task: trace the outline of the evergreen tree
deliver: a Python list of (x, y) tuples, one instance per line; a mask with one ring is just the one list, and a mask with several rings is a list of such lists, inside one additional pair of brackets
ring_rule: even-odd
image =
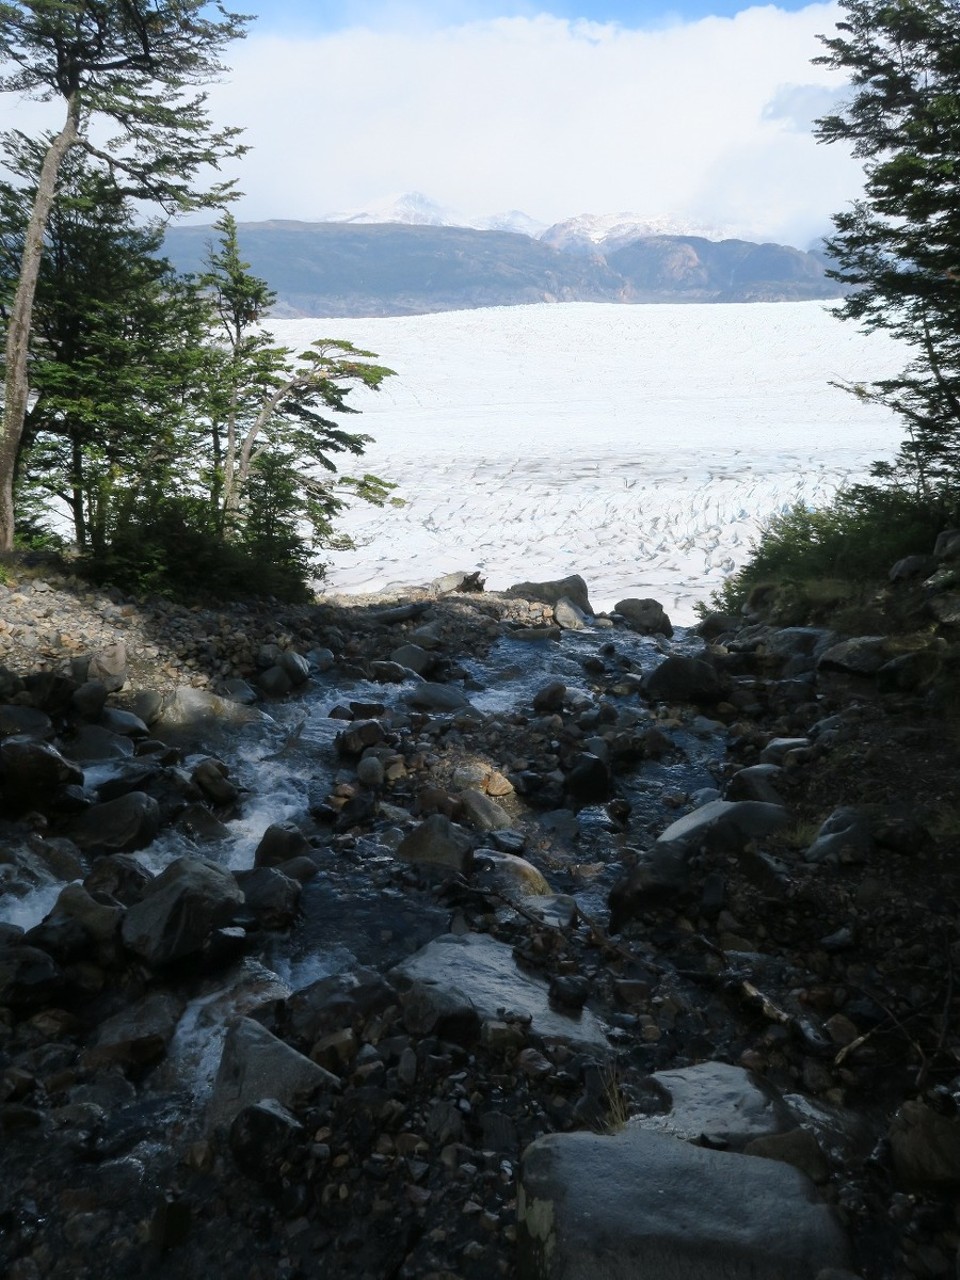
[[(44, 240), (64, 159), (75, 148), (81, 148), (115, 180), (124, 194), (159, 202), (167, 212), (221, 204), (228, 194), (224, 184), (207, 191), (196, 183), (203, 170), (241, 152), (234, 129), (213, 129), (202, 94), (192, 89), (216, 78), (223, 70), (219, 57), (227, 42), (243, 35), (247, 19), (207, 0), (19, 0), (0, 4), (0, 60), (16, 70), (0, 79), (0, 89), (63, 103), (66, 118), (58, 134), (44, 138), (44, 154), (31, 213), (24, 238), (17, 285), (7, 320), (4, 417), (0, 443), (0, 553), (13, 545), (13, 482), (29, 403), (28, 356), (35, 294)], [(89, 128), (93, 121), (111, 122), (116, 132), (103, 146), (93, 142)]]
[(828, 52), (816, 61), (849, 73), (854, 91), (844, 108), (816, 122), (820, 141), (847, 143), (864, 164), (864, 195), (834, 217), (835, 232), (826, 245), (837, 265), (829, 274), (854, 288), (843, 304), (843, 315), (869, 330), (885, 329), (914, 348), (913, 357), (900, 376), (849, 389), (864, 398), (888, 405), (904, 418), (907, 435), (895, 467), (877, 463), (875, 475), (905, 479), (921, 499), (955, 511), (960, 494), (960, 0), (840, 0), (844, 15), (833, 38), (822, 38)]
[[(358, 384), (377, 391), (392, 371), (374, 362), (375, 354), (338, 339), (320, 339), (294, 361), (292, 351), (276, 344), (259, 323), (275, 299), (266, 282), (252, 274), (240, 254), (235, 220), (228, 213), (215, 225), (221, 240), (211, 251), (201, 284), (210, 299), (214, 316), (213, 336), (222, 351), (218, 371), (212, 378), (208, 397), (212, 467), (211, 496), (219, 512), (220, 526), (228, 536), (252, 536), (253, 528), (281, 528), (275, 521), (282, 512), (283, 539), (289, 539), (290, 520), (307, 522), (315, 548), (331, 544), (331, 521), (351, 495), (382, 505), (393, 486), (368, 473), (358, 477), (340, 474), (337, 455), (360, 456), (370, 437), (345, 430), (333, 416), (360, 412), (347, 399)], [(264, 525), (264, 511), (269, 508), (274, 514)]]
[[(44, 507), (56, 498), (69, 510), (78, 547), (104, 550), (115, 500), (127, 488), (152, 483), (176, 490), (184, 477), (183, 459), (193, 453), (188, 429), (203, 378), (206, 309), (195, 287), (180, 279), (159, 255), (163, 229), (135, 224), (132, 207), (108, 177), (92, 168), (78, 152), (63, 164), (59, 194), (52, 207), (35, 300), (31, 360), (32, 403), (27, 413), (17, 481), (24, 497), (38, 497)], [(19, 181), (0, 184), (0, 298), (13, 294), (40, 158), (36, 144), (20, 140), (7, 146), (8, 166)]]

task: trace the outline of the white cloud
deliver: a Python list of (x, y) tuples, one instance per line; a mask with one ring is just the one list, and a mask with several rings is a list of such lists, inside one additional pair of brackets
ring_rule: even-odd
[(392, 21), (294, 40), (254, 33), (232, 51), (231, 81), (211, 88), (210, 103), (219, 122), (242, 125), (254, 149), (234, 171), (246, 196), (235, 208), (239, 218), (313, 218), (333, 209), (361, 207), (395, 191), (422, 190), (441, 203), (475, 214), (517, 207), (548, 223), (585, 211), (688, 214), (804, 243), (855, 193), (858, 169), (838, 148), (817, 146), (792, 106), (827, 98), (841, 85), (836, 73), (809, 63), (820, 50), (815, 33), (832, 31), (838, 10), (834, 4), (815, 4), (793, 14), (768, 6), (746, 10), (731, 19), (710, 18), (643, 31), (539, 15), (413, 28)]

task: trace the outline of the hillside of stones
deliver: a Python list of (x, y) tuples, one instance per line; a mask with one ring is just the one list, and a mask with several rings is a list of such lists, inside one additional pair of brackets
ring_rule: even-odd
[(944, 533), (931, 555), (900, 562), (875, 596), (782, 587), (757, 590), (739, 618), (710, 614), (695, 631), (675, 631), (657, 602), (631, 599), (598, 616), (578, 576), (489, 594), (473, 573), (395, 597), (191, 608), (94, 589), (50, 566), (12, 566), (0, 595), (0, 1171), (0, 1267), (11, 1279), (178, 1276), (561, 1280), (561, 1276), (889, 1280), (957, 1275), (960, 1170), (956, 721), (960, 695), (960, 533)]

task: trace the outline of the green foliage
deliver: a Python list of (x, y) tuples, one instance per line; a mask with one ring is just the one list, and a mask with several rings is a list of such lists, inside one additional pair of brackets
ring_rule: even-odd
[[(841, 111), (816, 122), (820, 141), (844, 143), (863, 161), (866, 180), (863, 196), (834, 217), (835, 232), (826, 245), (837, 266), (828, 274), (854, 289), (843, 302), (842, 314), (868, 331), (886, 329), (911, 347), (914, 355), (900, 376), (847, 388), (862, 398), (887, 405), (901, 416), (907, 433), (895, 469), (921, 496), (955, 503), (960, 490), (960, 3), (956, 0), (841, 0), (843, 15), (834, 37), (822, 40), (829, 52), (816, 61), (848, 73), (854, 93)], [(881, 466), (876, 474), (883, 479), (888, 470)]]
[(103, 550), (79, 566), (95, 581), (108, 582), (136, 594), (156, 594), (185, 600), (236, 599), (262, 594), (296, 602), (309, 600), (311, 593), (306, 581), (308, 565), (303, 560), (299, 540), (284, 545), (275, 528), (266, 534), (260, 528), (252, 539), (226, 540), (217, 526), (206, 497), (127, 491), (115, 509), (115, 519)]
[(831, 591), (835, 601), (844, 591), (836, 583), (874, 585), (884, 581), (893, 562), (914, 553), (928, 553), (949, 516), (942, 507), (930, 504), (903, 490), (860, 484), (842, 492), (826, 508), (812, 509), (799, 504), (773, 517), (764, 527), (748, 563), (728, 578), (713, 598), (714, 607), (736, 614), (756, 587), (769, 585), (820, 583), (825, 604)]

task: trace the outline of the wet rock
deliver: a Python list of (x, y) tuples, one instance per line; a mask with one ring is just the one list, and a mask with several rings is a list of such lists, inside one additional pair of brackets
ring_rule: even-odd
[(198, 762), (191, 775), (191, 780), (203, 793), (206, 798), (216, 805), (225, 806), (234, 804), (239, 796), (237, 789), (229, 779), (227, 766), (215, 758), (208, 758)]
[(106, 707), (101, 714), (99, 723), (101, 727), (106, 729), (110, 732), (121, 736), (133, 738), (146, 738), (149, 734), (149, 729), (142, 719), (133, 713), (120, 708), (112, 707)]
[(2, 770), (4, 802), (16, 812), (39, 802), (47, 801), (61, 787), (72, 784), (83, 784), (83, 772), (76, 764), (66, 758), (51, 744), (19, 736), (7, 737), (0, 745), (0, 763)]
[(147, 847), (156, 837), (160, 824), (160, 810), (157, 801), (145, 792), (133, 791), (114, 800), (92, 806), (75, 821), (70, 832), (71, 837), (82, 851), (99, 855), (130, 852)]
[(92, 721), (98, 720), (103, 710), (110, 692), (101, 680), (88, 680), (74, 691), (71, 699), (72, 707), (76, 714), (85, 719)]
[(468, 789), (461, 792), (457, 798), (464, 818), (472, 828), (482, 831), (492, 831), (510, 828), (511, 817), (500, 804), (480, 790)]
[(406, 835), (396, 850), (396, 855), (399, 859), (420, 865), (446, 869), (462, 874), (469, 874), (472, 863), (472, 840), (468, 832), (453, 823), (442, 814), (433, 814), (411, 832)]
[(98, 902), (82, 884), (69, 884), (61, 891), (51, 915), (74, 919), (79, 923), (92, 940), (99, 944), (108, 943), (116, 938), (124, 912), (122, 907)]
[(124, 945), (152, 966), (160, 966), (199, 952), (217, 928), (228, 923), (243, 902), (243, 893), (230, 873), (214, 863), (198, 859), (177, 859), (150, 883), (141, 901), (130, 908), (124, 919), (121, 932)]
[(241, 1111), (271, 1098), (284, 1107), (294, 1107), (319, 1090), (340, 1089), (337, 1078), (275, 1036), (259, 1023), (249, 1018), (242, 1018), (227, 1033), (207, 1113), (208, 1128), (214, 1129), (229, 1125)]
[(611, 780), (609, 766), (595, 754), (588, 752), (582, 752), (575, 757), (571, 769), (566, 775), (564, 785), (570, 796), (579, 804), (593, 804), (601, 802), (609, 797), (611, 789)]
[(255, 916), (263, 927), (270, 929), (280, 929), (288, 927), (295, 919), (298, 913), (302, 886), (299, 882), (283, 873), (278, 867), (262, 866), (250, 871), (237, 872), (236, 879), (244, 895), (246, 909)]
[(676, 702), (687, 702), (710, 705), (721, 701), (724, 695), (724, 684), (714, 667), (700, 659), (679, 655), (672, 655), (666, 659), (648, 675), (644, 678), (643, 686), (647, 696), (653, 701)]
[(83, 881), (83, 887), (91, 894), (103, 894), (126, 906), (139, 902), (153, 881), (151, 874), (137, 859), (127, 855), (114, 855), (99, 860)]
[(259, 699), (259, 693), (246, 681), (239, 678), (229, 678), (222, 683), (222, 694), (228, 700), (244, 706), (253, 706)]
[(192, 841), (203, 844), (220, 842), (228, 838), (230, 834), (229, 828), (222, 822), (203, 804), (194, 803), (187, 806), (179, 815), (175, 827)]
[(166, 741), (174, 741), (187, 735), (201, 739), (207, 734), (224, 727), (237, 728), (262, 721), (264, 716), (257, 708), (246, 706), (190, 686), (182, 686), (163, 699), (155, 720), (143, 715), (157, 736)]
[(321, 646), (309, 649), (305, 656), (312, 670), (322, 674), (330, 670), (334, 666), (336, 659), (335, 655), (331, 649)]
[(960, 1120), (955, 1116), (942, 1115), (920, 1101), (908, 1101), (903, 1103), (890, 1125), (889, 1138), (894, 1167), (900, 1182), (909, 1187), (950, 1187), (960, 1185)]
[(630, 1125), (611, 1137), (587, 1133), (553, 1134), (537, 1139), (524, 1153), (519, 1192), (520, 1273), (531, 1280), (555, 1280), (575, 1276), (609, 1277), (614, 1280), (642, 1274), (645, 1280), (740, 1280), (768, 1276), (783, 1280), (808, 1280), (823, 1268), (848, 1263), (848, 1245), (831, 1211), (817, 1200), (812, 1183), (788, 1165), (698, 1147)]
[(563, 579), (518, 583), (508, 588), (505, 594), (511, 597), (540, 602), (554, 606), (563, 598), (567, 598), (585, 614), (593, 616), (595, 612), (589, 601), (587, 585), (581, 575), (572, 575)]
[(61, 996), (66, 985), (63, 973), (52, 957), (44, 950), (27, 945), (14, 944), (0, 945), (0, 1005), (19, 1011), (40, 1008), (53, 1002)]
[(357, 779), (362, 786), (375, 790), (381, 789), (385, 781), (385, 770), (383, 762), (375, 756), (371, 755), (360, 760), (357, 765)]
[(754, 1139), (781, 1132), (794, 1124), (785, 1105), (771, 1090), (761, 1087), (747, 1070), (721, 1062), (705, 1062), (688, 1067), (656, 1073), (650, 1078), (669, 1100), (669, 1110), (664, 1114), (636, 1117), (631, 1123), (648, 1130), (695, 1142), (701, 1139), (711, 1147), (740, 1151)]
[(863, 862), (874, 848), (871, 821), (864, 811), (851, 807), (842, 807), (832, 812), (820, 828), (814, 840), (804, 853), (804, 860), (809, 863), (830, 862)]
[(260, 690), (265, 697), (278, 699), (284, 697), (290, 693), (294, 687), (294, 681), (284, 666), (276, 664), (259, 673), (256, 678)]
[(544, 715), (556, 714), (562, 711), (566, 699), (567, 689), (566, 685), (559, 681), (552, 681), (538, 690), (535, 694), (532, 701), (533, 709), (537, 714)]
[(548, 882), (539, 870), (523, 857), (484, 848), (476, 851), (474, 858), (474, 879), (479, 888), (489, 886), (510, 897), (515, 895), (525, 898), (547, 895), (552, 892)]
[(0, 705), (0, 739), (16, 736), (41, 740), (53, 736), (53, 724), (49, 716), (44, 712), (31, 707), (16, 705)]
[(266, 829), (257, 846), (254, 857), (254, 867), (272, 867), (279, 866), (294, 858), (311, 854), (312, 848), (307, 838), (293, 822), (273, 823)]
[(310, 664), (306, 658), (294, 650), (288, 649), (280, 653), (279, 664), (286, 673), (294, 687), (299, 687), (306, 683), (310, 674)]
[(103, 777), (104, 770), (97, 770), (103, 779), (96, 788), (97, 799), (101, 802), (111, 801), (135, 791), (147, 791), (157, 780), (161, 774), (160, 766), (152, 760), (125, 760), (112, 765), (107, 776)]
[(258, 1181), (279, 1185), (282, 1169), (304, 1138), (305, 1130), (293, 1114), (274, 1099), (266, 1098), (241, 1110), (233, 1119), (229, 1132), (229, 1143), (231, 1152), (241, 1172)]
[(470, 701), (461, 690), (449, 685), (423, 681), (403, 695), (405, 703), (413, 708), (430, 712), (452, 712), (472, 707)]
[(565, 630), (582, 630), (588, 623), (587, 615), (572, 601), (566, 597), (562, 597), (554, 607), (554, 618), (558, 626)]
[(548, 984), (518, 969), (510, 947), (484, 934), (469, 933), (460, 935), (449, 934), (436, 939), (390, 972), (391, 979), (407, 988), (403, 1001), (405, 1020), (412, 1034), (429, 1034), (437, 1025), (460, 1021), (466, 1025), (503, 1017), (504, 1010), (521, 1016), (533, 1035), (559, 1039), (606, 1053), (610, 1051), (603, 1029), (595, 1017), (586, 1010), (579, 1016), (567, 1016), (550, 1007)]
[(348, 729), (343, 730), (335, 737), (335, 748), (340, 756), (349, 757), (361, 755), (366, 749), (384, 743), (387, 735), (383, 725), (375, 718), (365, 720), (354, 720)]
[(389, 683), (400, 684), (412, 678), (413, 674), (410, 669), (397, 662), (380, 660), (370, 663), (370, 678), (380, 683)]
[(155, 991), (149, 993), (100, 1025), (91, 1045), (83, 1053), (82, 1061), (86, 1068), (98, 1068), (113, 1062), (125, 1066), (144, 1066), (164, 1056), (184, 1008), (185, 1001), (169, 992)]
[(650, 598), (626, 598), (615, 605), (615, 612), (625, 619), (630, 629), (644, 635), (661, 635), (672, 637), (673, 627), (660, 602)]
[(397, 1001), (396, 989), (374, 969), (359, 968), (350, 971), (325, 977), (293, 993), (287, 1002), (284, 1017), (285, 1033), (297, 1043), (310, 1048), (322, 1037), (347, 1029), (360, 1029), (371, 1016), (382, 1012)]
[(437, 660), (435, 656), (419, 644), (405, 644), (394, 651), (390, 656), (392, 662), (397, 664), (401, 667), (418, 675), (425, 677), (435, 668)]
[(126, 760), (133, 756), (135, 749), (132, 739), (126, 735), (115, 733), (102, 725), (82, 724), (76, 728), (67, 740), (66, 745), (72, 758), (82, 764), (115, 760)]

